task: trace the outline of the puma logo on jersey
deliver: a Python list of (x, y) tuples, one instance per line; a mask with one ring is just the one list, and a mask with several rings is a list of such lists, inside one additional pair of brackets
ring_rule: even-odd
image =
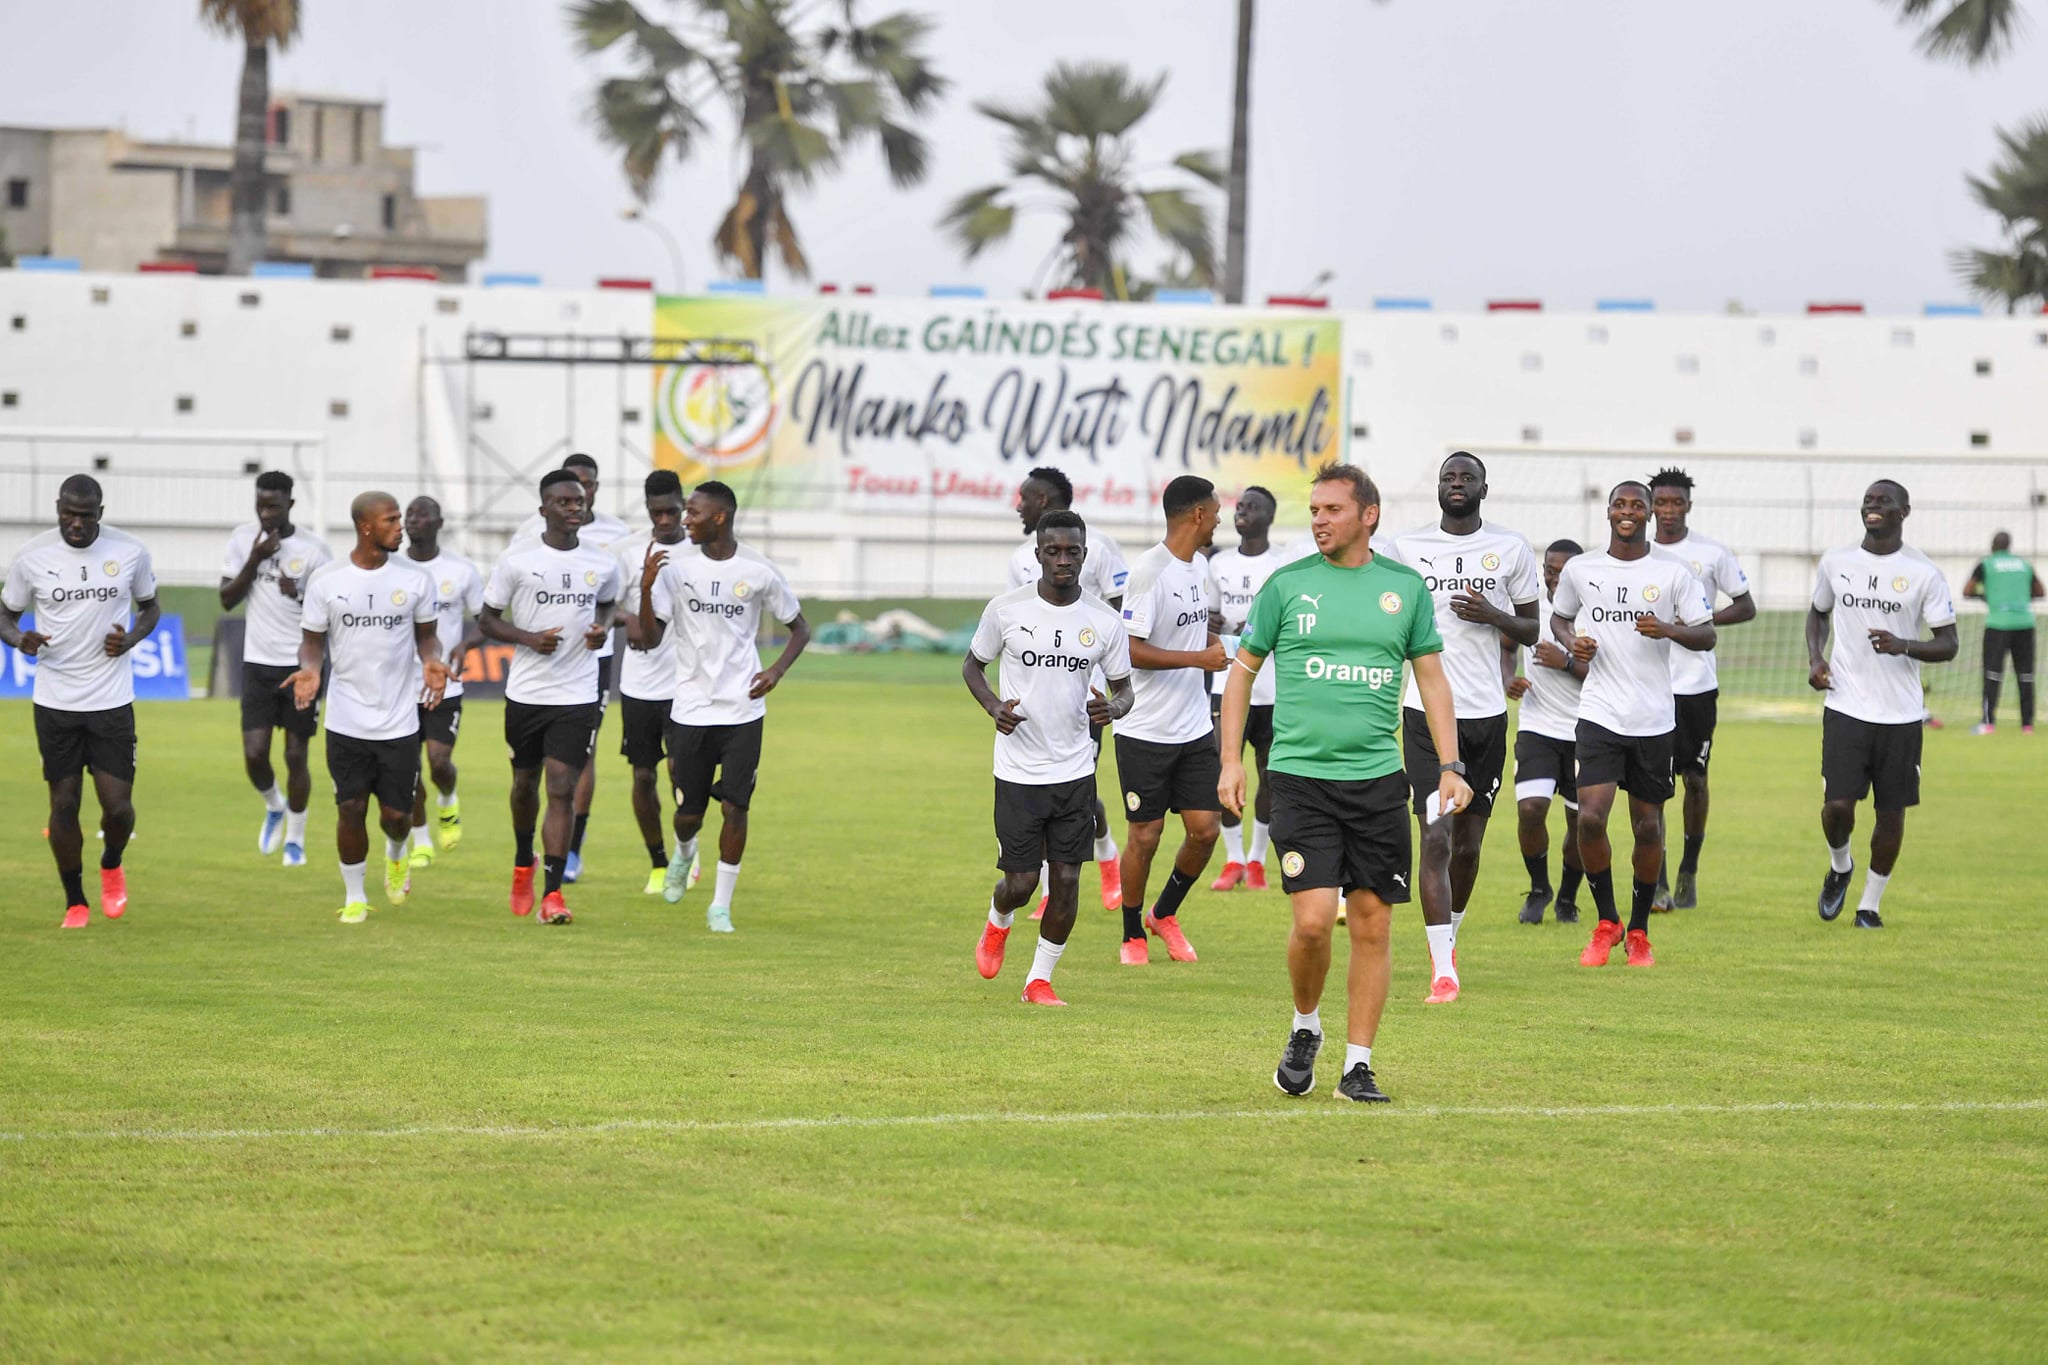
[(1304, 593), (1300, 595), (1300, 600), (1308, 602), (1319, 610), (1320, 608), (1320, 597), (1322, 594), (1312, 596), (1308, 594)]

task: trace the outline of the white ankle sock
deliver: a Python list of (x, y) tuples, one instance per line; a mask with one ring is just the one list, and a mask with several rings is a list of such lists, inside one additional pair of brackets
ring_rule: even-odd
[(1853, 863), (1849, 845), (1844, 845), (1840, 847), (1829, 846), (1831, 870), (1839, 874), (1845, 874), (1851, 871)]
[(1113, 835), (1103, 835), (1096, 839), (1094, 845), (1095, 860), (1099, 863), (1115, 861), (1119, 855), (1119, 850)]
[(1297, 1031), (1305, 1029), (1320, 1037), (1324, 1033), (1320, 1019), (1320, 1013), (1319, 1008), (1306, 1014), (1296, 1011), (1294, 1015), (1293, 1030)]
[(1453, 946), (1455, 946), (1456, 937), (1466, 912), (1461, 910), (1452, 910), (1450, 928)]
[(345, 903), (358, 903), (367, 901), (365, 886), (366, 863), (347, 864), (342, 862), (340, 869), (345, 888)]
[(988, 914), (988, 923), (997, 928), (1006, 930), (1012, 927), (1014, 919), (1014, 912), (1005, 913), (998, 910), (992, 898)]
[(1027, 983), (1032, 980), (1044, 980), (1049, 983), (1057, 963), (1064, 950), (1065, 944), (1052, 944), (1041, 935), (1036, 947), (1033, 964), (1027, 979)]
[(406, 839), (392, 839), (387, 836), (385, 843), (387, 860), (394, 861), (403, 861), (407, 856), (408, 844)]
[(1878, 912), (1881, 907), (1881, 901), (1889, 879), (1889, 874), (1878, 874), (1872, 869), (1866, 872), (1866, 880), (1858, 908), (1865, 911)]
[(1245, 853), (1243, 837), (1243, 824), (1223, 826), (1222, 833), (1226, 851), (1226, 862), (1234, 864), (1243, 864), (1245, 860)]
[(1348, 1073), (1354, 1066), (1362, 1063), (1370, 1067), (1372, 1047), (1347, 1043), (1344, 1071)]
[(412, 827), (410, 837), (412, 847), (432, 847), (432, 841), (427, 822), (423, 819), (419, 819)]
[(729, 864), (721, 859), (717, 865), (714, 893), (711, 904), (730, 910), (734, 890), (741, 868), (739, 864)]
[(286, 817), (286, 842), (300, 845), (303, 849), (308, 811), (288, 811)]
[(687, 841), (678, 841), (675, 847), (673, 866), (687, 868), (696, 856), (698, 845), (697, 837), (693, 837)]
[(1432, 978), (1449, 977), (1455, 980), (1457, 975), (1452, 959), (1455, 943), (1454, 929), (1449, 925), (1426, 925), (1425, 929), (1432, 963)]
[(457, 793), (452, 790), (443, 794), (437, 790), (436, 795), (437, 806), (443, 810), (457, 805)]
[(262, 790), (259, 794), (265, 805), (267, 811), (275, 813), (286, 809), (287, 802), (279, 788), (274, 784), (267, 789)]
[(1253, 826), (1253, 836), (1249, 847), (1247, 861), (1255, 863), (1263, 863), (1270, 843), (1270, 822), (1255, 820)]

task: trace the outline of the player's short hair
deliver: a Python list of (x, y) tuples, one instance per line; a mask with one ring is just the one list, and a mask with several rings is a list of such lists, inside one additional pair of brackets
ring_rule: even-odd
[(1171, 480), (1163, 491), (1162, 508), (1169, 519), (1179, 516), (1215, 496), (1215, 487), (1212, 481), (1197, 475), (1181, 475)]
[(2001, 553), (2009, 550), (2012, 542), (2012, 535), (2007, 531), (2001, 530), (1996, 532), (1992, 538), (1991, 547), (1993, 551)]
[(97, 480), (90, 475), (78, 472), (66, 478), (61, 484), (59, 490), (59, 497), (88, 498), (97, 506), (103, 502), (103, 494), (101, 486)]
[(1064, 472), (1055, 467), (1046, 466), (1032, 469), (1027, 476), (1027, 480), (1041, 483), (1053, 492), (1055, 505), (1060, 508), (1070, 508), (1074, 499), (1074, 491), (1070, 480)]
[(442, 516), (442, 508), (436, 499), (428, 495), (421, 494), (415, 497), (407, 507), (424, 504), (429, 510), (431, 515), (438, 518)]
[(544, 475), (539, 482), (539, 494), (545, 499), (549, 488), (564, 482), (576, 483), (580, 489), (581, 484), (576, 475), (566, 468), (559, 468)]
[(254, 484), (258, 491), (283, 493), (288, 497), (293, 493), (294, 481), (286, 471), (270, 470), (258, 474)]
[(396, 498), (387, 492), (372, 490), (359, 493), (352, 501), (350, 507), (351, 524), (359, 524), (367, 518), (373, 509), (388, 504), (394, 507), (400, 506)]
[(643, 491), (645, 497), (661, 497), (682, 494), (681, 480), (674, 470), (666, 469), (658, 469), (651, 472), (644, 481)]
[(1489, 477), (1484, 461), (1477, 456), (1468, 451), (1459, 450), (1451, 453), (1440, 463), (1439, 472), (1453, 460), (1458, 459), (1466, 459), (1472, 461), (1480, 470), (1482, 481), (1486, 481)]
[(1380, 495), (1375, 483), (1361, 467), (1348, 463), (1330, 461), (1318, 467), (1312, 477), (1312, 485), (1330, 482), (1347, 482), (1352, 488), (1355, 500), (1361, 508), (1380, 505)]
[(1045, 532), (1053, 530), (1075, 530), (1081, 532), (1084, 544), (1086, 540), (1086, 524), (1081, 515), (1067, 508), (1049, 509), (1038, 521), (1035, 534), (1041, 543)]
[(1256, 485), (1250, 485), (1244, 488), (1240, 497), (1256, 494), (1263, 495), (1277, 509), (1277, 499), (1273, 493), (1264, 486)]
[(1610, 504), (1615, 496), (1622, 488), (1633, 487), (1642, 489), (1647, 500), (1650, 493), (1650, 485), (1642, 480), (1634, 479), (1627, 479), (1619, 482), (1610, 488), (1607, 500)]
[(580, 468), (589, 470), (594, 477), (599, 471), (598, 462), (591, 456), (580, 452), (571, 454), (563, 461), (563, 469), (572, 470)]
[(1888, 485), (1897, 491), (1900, 501), (1910, 506), (1910, 494), (1904, 485), (1895, 479), (1887, 478), (1880, 478), (1873, 481), (1873, 486), (1880, 484)]
[(1684, 471), (1676, 467), (1666, 467), (1658, 470), (1648, 479), (1647, 486), (1653, 493), (1656, 489), (1666, 487), (1680, 489), (1690, 496), (1695, 486), (1692, 478)]
[(731, 514), (737, 514), (737, 498), (732, 489), (724, 482), (715, 480), (707, 480), (698, 484), (693, 491), (692, 496), (701, 494), (723, 506)]
[(1583, 547), (1575, 541), (1567, 538), (1561, 538), (1548, 545), (1545, 553), (1563, 553), (1569, 556), (1576, 556), (1584, 553)]

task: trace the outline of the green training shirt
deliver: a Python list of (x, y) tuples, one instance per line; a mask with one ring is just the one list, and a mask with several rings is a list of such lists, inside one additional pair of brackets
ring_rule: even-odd
[(1275, 571), (1253, 601), (1241, 641), (1244, 649), (1267, 658), (1264, 666), (1275, 670), (1276, 696), (1269, 769), (1303, 777), (1350, 781), (1371, 780), (1403, 769), (1399, 738), (1403, 668), (1407, 660), (1443, 650), (1428, 588), (1417, 571), (1376, 554), (1365, 566), (1345, 569), (1316, 554)]
[(2009, 553), (1993, 553), (1981, 561), (1979, 567), (1988, 614), (1985, 622), (1986, 628), (2006, 630), (2027, 630), (2034, 626), (2031, 604), (2034, 573), (2028, 561)]

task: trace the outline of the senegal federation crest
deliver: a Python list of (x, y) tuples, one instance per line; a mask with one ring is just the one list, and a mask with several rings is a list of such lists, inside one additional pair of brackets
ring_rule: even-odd
[(1289, 877), (1298, 877), (1303, 873), (1305, 866), (1304, 856), (1298, 851), (1288, 851), (1283, 856), (1281, 862), (1283, 872)]
[(1909, 581), (1907, 577), (1903, 576), (1897, 576), (1892, 581), (1891, 586), (1894, 591), (1903, 593), (1907, 589)]
[(597, 586), (598, 580), (598, 576), (595, 570), (586, 570), (583, 576), (586, 586), (593, 587)]
[(732, 590), (733, 596), (737, 599), (743, 601), (751, 595), (752, 587), (746, 580), (742, 579), (734, 582)]
[(394, 606), (405, 606), (408, 599), (408, 596), (404, 589), (395, 589), (391, 594), (391, 601)]
[(303, 556), (289, 561), (286, 566), (287, 574), (295, 577), (301, 574), (306, 566)]
[(1498, 555), (1494, 553), (1488, 553), (1482, 556), (1481, 563), (1484, 570), (1490, 572), (1498, 569), (1501, 561)]
[(1096, 636), (1092, 628), (1083, 627), (1079, 633), (1078, 640), (1081, 647), (1085, 648), (1092, 647), (1096, 642)]
[(1662, 594), (1659, 585), (1653, 583), (1645, 585), (1642, 591), (1643, 601), (1654, 603), (1660, 599)]
[(1382, 594), (1379, 600), (1380, 607), (1386, 614), (1398, 614), (1404, 604), (1401, 597), (1397, 592), (1387, 591)]
[(1142, 799), (1136, 791), (1127, 791), (1126, 796), (1126, 801), (1127, 809), (1134, 812), (1138, 809)]
[(114, 577), (118, 575), (119, 569), (119, 562), (111, 559), (103, 563), (103, 571), (107, 577)]
[(439, 585), (439, 591), (442, 596), (451, 598), (454, 594), (454, 585), (452, 580), (443, 580)]

